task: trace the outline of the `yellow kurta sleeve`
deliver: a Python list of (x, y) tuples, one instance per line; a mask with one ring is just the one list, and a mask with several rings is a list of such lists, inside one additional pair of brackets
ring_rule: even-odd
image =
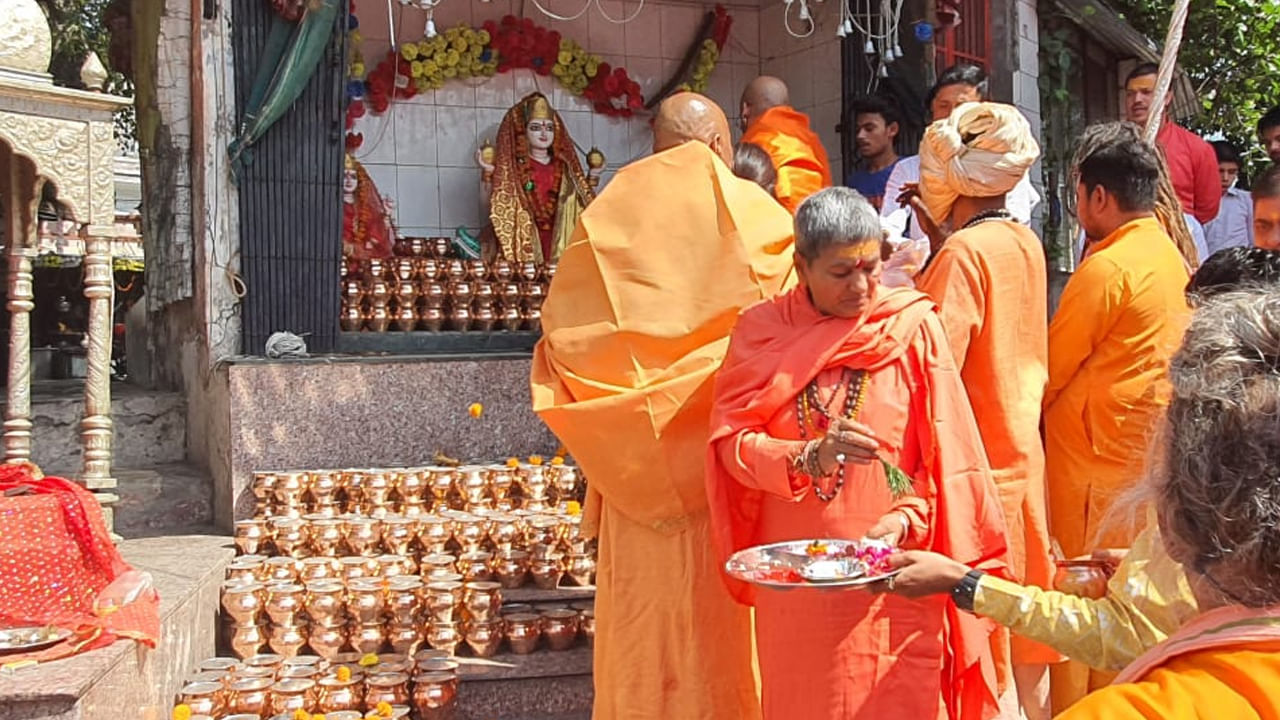
[(1106, 337), (1115, 319), (1113, 310), (1124, 306), (1126, 290), (1123, 269), (1118, 267), (1109, 258), (1093, 257), (1085, 261), (1071, 278), (1064, 290), (1048, 331), (1049, 353), (1048, 383), (1044, 397), (1044, 407), (1051, 406), (1061, 391), (1071, 383), (1100, 342)]
[(1164, 552), (1156, 526), (1152, 525), (1135, 540), (1134, 545), (1109, 582), (1106, 596), (1096, 601), (1064, 593), (1019, 585), (990, 576), (983, 576), (975, 595), (974, 612), (1007, 626), (1016, 633), (1049, 646), (1073, 659), (1098, 669), (1115, 670), (1123, 668), (1148, 649), (1165, 639), (1198, 611), (1182, 568)]

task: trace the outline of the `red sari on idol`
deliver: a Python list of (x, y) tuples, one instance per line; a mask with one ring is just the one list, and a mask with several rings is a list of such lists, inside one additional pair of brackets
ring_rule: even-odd
[[(914, 290), (879, 288), (865, 317), (850, 319), (821, 315), (802, 287), (746, 310), (734, 330), (727, 357), (717, 377), (707, 478), (713, 526), (723, 554), (757, 544), (809, 538), (859, 538), (888, 511), (899, 510), (911, 520), (905, 546), (938, 551), (970, 565), (1002, 574), (1007, 538), (1000, 505), (971, 410), (932, 301)], [(997, 716), (996, 674), (988, 642), (993, 625), (957, 609), (946, 596), (916, 600), (865, 591), (766, 590), (727, 579), (738, 601), (754, 605), (765, 719), (983, 720)], [(847, 466), (844, 488), (829, 502), (823, 502), (811, 491), (809, 478), (791, 472), (789, 460), (802, 446), (796, 398), (815, 377), (821, 393), (838, 386), (847, 369), (865, 371), (866, 397), (857, 418), (892, 448), (885, 457), (913, 477), (915, 494), (893, 499), (880, 464)], [(842, 395), (828, 406), (844, 407)]]

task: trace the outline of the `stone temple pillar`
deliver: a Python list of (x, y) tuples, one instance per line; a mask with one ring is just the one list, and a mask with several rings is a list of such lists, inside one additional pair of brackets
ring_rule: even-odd
[(86, 339), (87, 349), (87, 373), (84, 396), (84, 416), (81, 423), (83, 451), (83, 467), (81, 482), (96, 495), (103, 508), (109, 528), (113, 526), (113, 507), (119, 499), (113, 492), (117, 484), (111, 473), (112, 443), (111, 397), (110, 391), (113, 330), (112, 315), (114, 292), (111, 251), (111, 239), (114, 229), (87, 225), (82, 234), (85, 245), (83, 272), (84, 293), (89, 305)]
[(0, 176), (6, 216), (5, 239), (8, 246), (7, 307), (10, 312), (9, 359), (5, 416), (3, 424), (4, 461), (9, 464), (30, 461), (32, 444), (31, 395), (31, 312), (34, 308), (32, 267), (36, 251), (37, 213), (43, 180), (38, 180), (33, 163), (13, 153), (7, 146), (0, 145), (0, 157), (8, 170)]

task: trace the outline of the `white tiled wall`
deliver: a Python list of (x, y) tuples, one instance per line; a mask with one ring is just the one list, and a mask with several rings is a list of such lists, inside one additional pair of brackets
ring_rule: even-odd
[[(355, 124), (365, 141), (356, 153), (382, 193), (396, 197), (398, 222), (405, 235), (450, 235), (459, 224), (476, 230), (485, 223), (474, 152), (485, 139), (492, 139), (507, 108), (534, 89), (546, 94), (562, 117), (573, 140), (584, 151), (597, 146), (609, 160), (603, 183), (621, 166), (649, 152), (652, 138), (647, 118), (617, 119), (594, 113), (589, 105), (561, 89), (555, 79), (520, 70), (481, 81), (458, 81), (393, 105), (382, 117), (368, 114)], [(715, 6), (692, 0), (645, 1), (634, 19), (624, 24), (611, 23), (593, 3), (581, 17), (563, 22), (541, 14), (530, 0), (525, 0), (526, 15), (574, 40), (612, 64), (625, 67), (647, 97), (673, 74), (697, 31), (704, 13)], [(710, 79), (707, 94), (724, 108), (736, 129), (740, 89), (760, 72), (761, 12), (753, 1), (742, 5), (728, 4), (734, 23), (728, 45)], [(390, 45), (391, 32), (385, 0), (356, 0), (365, 60), (370, 70), (384, 57)], [(434, 12), (439, 31), (464, 20), (476, 26), (519, 9), (520, 0), (444, 0)], [(392, 17), (400, 42), (421, 38), (426, 16), (421, 11), (394, 3)], [(600, 6), (614, 20), (624, 20), (636, 12), (637, 3), (627, 0), (600, 0)], [(577, 15), (586, 0), (537, 0), (543, 7), (566, 18)]]
[[(836, 128), (840, 121), (842, 76), (840, 42), (836, 35), (838, 15), (831, 4), (810, 4), (816, 24), (811, 34), (802, 38), (793, 37), (787, 30), (783, 19), (788, 7), (780, 0), (764, 0), (759, 17), (760, 29), (760, 60), (762, 73), (779, 77), (787, 83), (792, 103), (796, 109), (809, 115), (811, 125), (822, 139), (834, 173), (839, 176), (841, 165), (841, 143)], [(792, 3), (790, 13), (790, 28), (799, 34), (808, 26), (797, 18), (799, 3)]]

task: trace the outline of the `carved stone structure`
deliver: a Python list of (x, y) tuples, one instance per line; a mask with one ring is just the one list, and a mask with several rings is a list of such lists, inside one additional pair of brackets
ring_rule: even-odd
[[(4, 462), (23, 462), (32, 458), (30, 313), (33, 309), (32, 264), (37, 249), (37, 211), (43, 197), (54, 195), (64, 211), (80, 225), (85, 247), (84, 282), (89, 311), (84, 419), (81, 424), (84, 462), (80, 480), (100, 497), (110, 524), (115, 484), (111, 471), (110, 364), (112, 333), (112, 300), (111, 239), (115, 232), (113, 159), (117, 151), (113, 133), (113, 113), (131, 104), (129, 99), (53, 86), (47, 75), (49, 30), (42, 13), (32, 0), (5, 0), (0, 9), (0, 193), (0, 204), (5, 214), (4, 237), (8, 255), (8, 308), (11, 314), (7, 400), (3, 429)], [(20, 35), (23, 43), (8, 43)]]

